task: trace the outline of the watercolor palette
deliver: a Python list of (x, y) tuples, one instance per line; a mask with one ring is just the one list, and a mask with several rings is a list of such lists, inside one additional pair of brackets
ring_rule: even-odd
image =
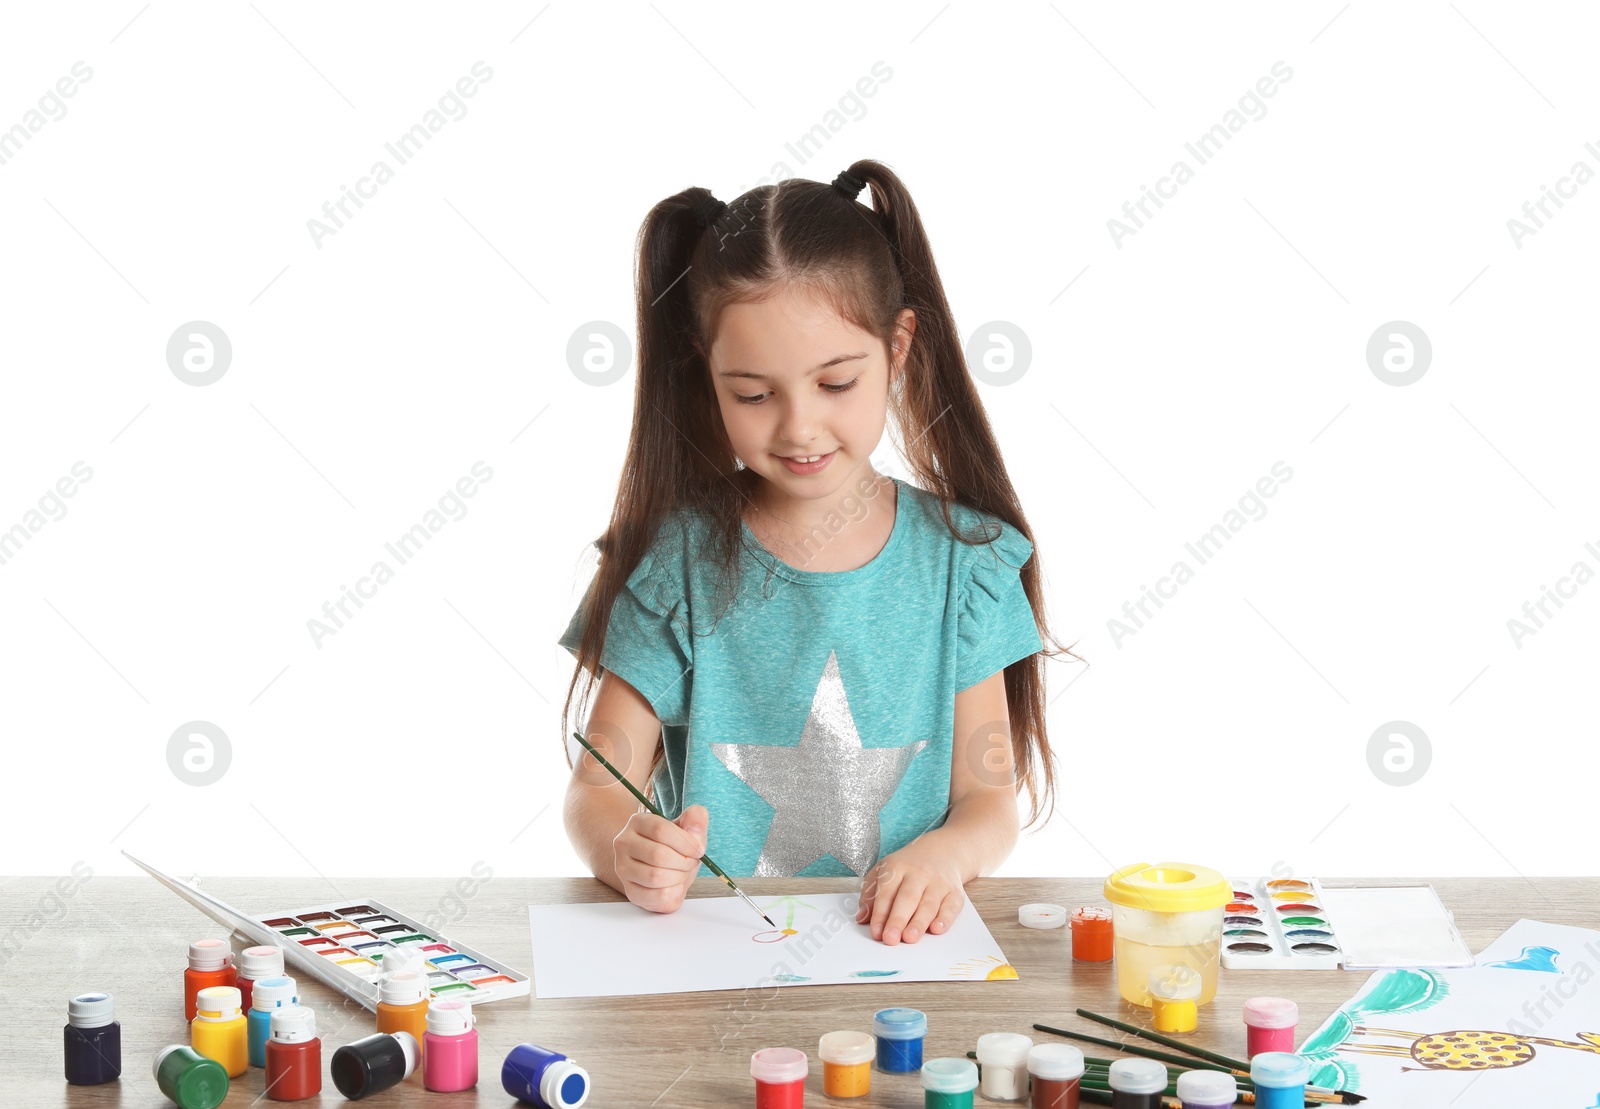
[(1343, 946), (1325, 908), (1321, 885), (1316, 878), (1261, 878), (1233, 881), (1233, 900), (1225, 907), (1221, 951), (1221, 965), (1228, 969), (1339, 969), (1344, 956)]
[(429, 928), (374, 899), (331, 903), (254, 918), (277, 935), (289, 961), (332, 971), (333, 976), (344, 980), (339, 988), (352, 996), (373, 994), (385, 955), (404, 947), (417, 947), (426, 961), (432, 996), (455, 998), (475, 1005), (531, 993), (529, 977), (443, 935), (440, 930)]

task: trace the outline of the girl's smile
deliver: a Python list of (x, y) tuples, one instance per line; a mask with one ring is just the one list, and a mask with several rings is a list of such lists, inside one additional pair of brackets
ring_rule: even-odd
[(801, 475), (809, 475), (821, 472), (832, 459), (835, 452), (830, 452), (826, 454), (802, 457), (779, 456), (783, 461), (786, 467), (793, 473)]

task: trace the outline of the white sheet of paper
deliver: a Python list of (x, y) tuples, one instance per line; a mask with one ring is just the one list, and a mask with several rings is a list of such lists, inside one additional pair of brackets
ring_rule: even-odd
[(872, 939), (867, 925), (854, 923), (854, 894), (752, 897), (780, 927), (772, 931), (736, 896), (691, 899), (673, 914), (652, 913), (629, 903), (529, 906), (536, 998), (583, 997), (693, 992), (754, 987), (896, 981), (998, 980), (1018, 977), (977, 912), (967, 903), (947, 933), (891, 946)]

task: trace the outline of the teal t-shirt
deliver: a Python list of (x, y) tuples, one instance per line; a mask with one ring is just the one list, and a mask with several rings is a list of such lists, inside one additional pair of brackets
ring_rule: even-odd
[[(657, 807), (674, 820), (688, 805), (703, 804), (710, 814), (707, 854), (732, 876), (857, 875), (943, 821), (949, 799), (955, 695), (1043, 647), (1019, 574), (1034, 547), (1010, 524), (954, 503), (951, 516), (964, 535), (998, 535), (991, 544), (968, 545), (949, 533), (936, 496), (896, 478), (895, 520), (889, 540), (871, 561), (855, 570), (803, 571), (777, 559), (744, 526), (738, 594), (714, 626), (718, 566), (696, 555), (704, 527), (682, 511), (669, 518), (614, 603), (600, 665), (624, 679), (648, 700), (662, 724), (664, 759), (653, 780)], [(559, 642), (575, 654), (583, 628), (581, 603)]]

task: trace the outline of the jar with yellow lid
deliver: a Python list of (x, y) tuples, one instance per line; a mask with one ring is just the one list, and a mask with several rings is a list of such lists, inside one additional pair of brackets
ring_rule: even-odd
[(1130, 1003), (1150, 1008), (1149, 978), (1152, 968), (1167, 965), (1187, 965), (1201, 977), (1197, 1004), (1208, 1003), (1215, 997), (1224, 907), (1231, 898), (1232, 883), (1217, 870), (1181, 863), (1165, 862), (1156, 864), (1140, 863), (1116, 869), (1107, 879), (1103, 891), (1112, 905), (1115, 961), (1119, 992)]

